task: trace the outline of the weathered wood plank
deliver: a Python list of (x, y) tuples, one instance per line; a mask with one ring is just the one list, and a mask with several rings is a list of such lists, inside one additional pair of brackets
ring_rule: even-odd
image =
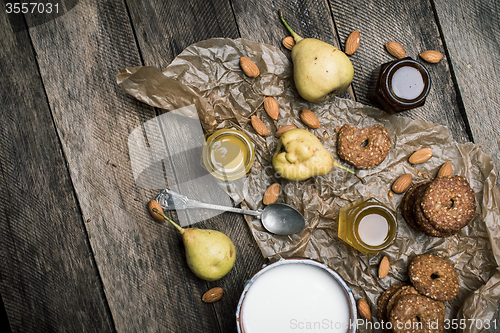
[(365, 0), (352, 2), (329, 0), (338, 33), (343, 46), (349, 35), (353, 30), (359, 30), (361, 35), (361, 43), (359, 49), (351, 58), (355, 71), (353, 85), (357, 101), (367, 104), (371, 104), (367, 97), (368, 92), (372, 85), (372, 73), (376, 73), (380, 65), (396, 59), (385, 50), (385, 42), (395, 41), (403, 45), (406, 51), (406, 55), (421, 62), (429, 70), (431, 78), (431, 90), (424, 106), (405, 112), (402, 116), (434, 122), (448, 127), (454, 139), (460, 142), (470, 141), (464, 119), (458, 106), (456, 87), (453, 82), (446, 55), (439, 64), (428, 64), (419, 58), (419, 53), (428, 49), (433, 49), (445, 53), (443, 44), (431, 5), (427, 0), (406, 2), (405, 1)]
[(126, 1), (132, 18), (132, 22), (137, 35), (137, 39), (145, 65), (155, 66), (162, 70), (186, 47), (196, 42), (216, 37), (239, 38), (238, 31), (232, 12), (231, 6), (228, 0), (194, 1), (168, 1), (150, 0), (148, 1)]
[[(145, 205), (156, 193), (138, 188), (134, 183), (127, 152), (127, 136), (135, 127), (155, 116), (154, 110), (127, 97), (115, 83), (115, 74), (120, 68), (141, 64), (124, 5), (114, 2), (92, 2), (80, 3), (66, 15), (42, 26), (34, 27), (31, 32), (56, 125), (59, 132), (83, 215), (91, 221), (87, 225), (90, 241), (103, 282), (108, 302), (118, 331), (196, 331), (215, 332), (234, 328), (234, 313), (237, 297), (229, 297), (213, 306), (200, 302), (201, 295), (208, 287), (207, 283), (194, 277), (186, 265), (180, 240), (175, 229), (153, 222), (145, 210)], [(205, 225), (226, 232), (234, 241), (241, 258), (252, 250), (253, 265), (257, 266), (262, 261), (256, 248), (248, 248), (251, 238), (248, 232), (242, 236), (240, 230), (244, 223), (241, 218), (228, 215)], [(242, 281), (250, 275), (249, 270), (236, 268), (249, 262), (239, 262), (224, 282), (226, 291), (235, 296), (243, 289)], [(193, 11), (194, 17), (211, 18), (202, 5)], [(186, 29), (177, 37), (180, 41), (188, 39), (181, 36), (191, 30)], [(214, 313), (214, 307), (219, 309), (219, 323)], [(156, 32), (151, 38), (161, 40)], [(144, 23), (151, 18), (144, 16)], [(161, 2), (162, 11), (167, 10)], [(181, 47), (174, 52), (181, 52)]]
[[(144, 63), (162, 69), (166, 67), (184, 48), (199, 41), (216, 37), (238, 38), (239, 34), (232, 11), (231, 4), (227, 1), (194, 2), (190, 3), (183, 1), (170, 1), (167, 9), (164, 2), (159, 0), (140, 1), (127, 1)], [(192, 289), (193, 293), (199, 294), (212, 287), (219, 286), (224, 289), (225, 295), (221, 300), (211, 305), (191, 304), (193, 310), (200, 306), (212, 309), (221, 332), (235, 331), (235, 312), (239, 296), (244, 286), (244, 282), (265, 262), (262, 257), (250, 233), (242, 216), (236, 214), (226, 213), (200, 223), (196, 227), (213, 229), (221, 231), (228, 235), (236, 246), (237, 256), (235, 266), (231, 272), (221, 280), (204, 284), (204, 289)], [(217, 327), (206, 325), (202, 331), (206, 332), (215, 332)], [(181, 170), (177, 170), (180, 178), (186, 177)], [(183, 256), (182, 251), (177, 251), (171, 255)], [(186, 279), (192, 279), (192, 275), (186, 275)], [(178, 160), (175, 164), (180, 165)]]
[(3, 9), (0, 13), (0, 25), (2, 29), (0, 36), (0, 71), (2, 75), (0, 82), (0, 98), (2, 105), (0, 118), (0, 292), (13, 332), (115, 332), (87, 236), (82, 215), (79, 208), (36, 64), (35, 56), (22, 15), (7, 15)]
[(211, 308), (200, 303), (200, 291), (206, 289), (206, 284), (193, 278), (189, 279), (191, 273), (182, 256), (182, 246), (176, 230), (155, 222), (150, 218), (145, 206), (154, 193), (135, 186), (128, 154), (127, 137), (132, 130), (157, 114), (153, 109), (126, 97), (116, 82), (116, 73), (122, 68), (141, 64), (129, 17), (123, 1), (81, 1), (64, 16), (30, 29), (48, 99), (84, 219), (90, 221), (85, 224), (117, 332), (187, 331), (198, 332), (206, 328), (218, 327)]
[[(498, 124), (500, 117), (500, 85), (499, 81), (500, 73), (499, 67), (500, 61), (500, 7), (498, 1), (490, 0), (470, 1), (452, 1), (432, 0), (435, 8), (451, 69), (457, 84), (472, 137), (473, 141), (481, 147), (493, 160), (497, 174), (500, 169), (500, 128)], [(492, 319), (496, 322), (500, 322), (500, 310), (497, 311)], [(497, 178), (497, 186), (500, 185), (500, 179)], [(493, 328), (487, 332), (495, 332)]]
[(446, 51), (460, 94), (472, 135), (473, 140), (489, 155), (493, 158), (496, 171), (500, 170), (500, 128), (498, 124), (500, 117), (500, 68), (500, 6), (498, 1), (491, 0), (469, 1), (449, 1), (435, 0), (433, 1), (445, 43)]

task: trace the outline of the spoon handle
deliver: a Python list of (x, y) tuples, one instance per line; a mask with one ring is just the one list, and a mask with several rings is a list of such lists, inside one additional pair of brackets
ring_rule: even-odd
[(186, 196), (175, 192), (167, 188), (162, 190), (157, 196), (156, 199), (163, 209), (170, 210), (178, 209), (197, 208), (202, 208), (215, 210), (226, 211), (245, 214), (255, 216), (260, 219), (263, 210), (252, 211), (254, 210), (248, 210), (226, 206), (204, 203), (196, 200), (190, 199)]
[(187, 203), (186, 204), (186, 208), (203, 208), (208, 209), (225, 211), (238, 213), (255, 216), (259, 219), (263, 211), (257, 210), (257, 211), (238, 208), (226, 206), (217, 205), (205, 203), (189, 199)]

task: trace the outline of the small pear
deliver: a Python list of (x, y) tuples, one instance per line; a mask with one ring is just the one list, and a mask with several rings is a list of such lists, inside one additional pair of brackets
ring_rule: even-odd
[(163, 214), (159, 205), (150, 205), (150, 212), (152, 216), (159, 215), (170, 222), (173, 226), (177, 228), (181, 234), (186, 254), (187, 263), (192, 272), (198, 277), (204, 280), (211, 281), (219, 280), (223, 277), (231, 270), (234, 265), (236, 256), (236, 250), (234, 244), (228, 236), (218, 231), (206, 229), (192, 228), (183, 228)]
[(204, 280), (211, 281), (219, 280), (229, 272), (234, 265), (236, 256), (236, 250), (234, 245), (228, 236), (218, 231), (206, 229), (188, 228), (182, 233), (182, 238), (186, 252), (186, 258), (188, 265), (195, 275)]
[(353, 80), (354, 70), (351, 62), (345, 53), (334, 46), (314, 38), (303, 38), (294, 32), (284, 19), (282, 11), (280, 9), (279, 14), (281, 20), (292, 35), (296, 44), (292, 49), (291, 55), (294, 67), (294, 78), (296, 89), (303, 98), (308, 101), (317, 103), (322, 102), (342, 93), (346, 90)]

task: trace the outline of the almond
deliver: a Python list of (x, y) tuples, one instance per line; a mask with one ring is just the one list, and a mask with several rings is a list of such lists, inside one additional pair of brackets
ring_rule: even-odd
[(396, 42), (387, 42), (385, 45), (386, 48), (389, 53), (395, 57), (399, 59), (401, 59), (405, 57), (406, 53), (402, 45)]
[(276, 202), (279, 196), (280, 190), (280, 186), (278, 183), (274, 183), (268, 187), (264, 195), (263, 199), (263, 203), (264, 205), (268, 205)]
[(423, 148), (414, 152), (409, 158), (409, 163), (414, 164), (418, 164), (423, 163), (427, 161), (432, 157), (433, 153), (431, 149), (429, 148)]
[(275, 136), (278, 138), (280, 138), (282, 134), (289, 130), (298, 128), (294, 125), (288, 125), (281, 127), (275, 134)]
[(442, 58), (442, 54), (438, 51), (432, 50), (428, 50), (421, 53), (420, 52), (420, 57), (424, 60), (430, 63), (438, 63)]
[(304, 109), (301, 110), (300, 117), (303, 123), (309, 127), (314, 129), (320, 127), (320, 123), (318, 119), (314, 113), (310, 110), (304, 108)]
[(359, 299), (357, 303), (357, 306), (360, 314), (362, 318), (363, 318), (366, 320), (371, 321), (371, 310), (369, 305), (366, 300), (362, 299)]
[(269, 131), (264, 123), (256, 116), (251, 116), (251, 122), (252, 126), (259, 135), (263, 136), (267, 136), (269, 133)]
[(450, 162), (449, 161), (445, 163), (441, 166), (441, 167), (438, 172), (437, 177), (441, 177), (450, 176), (452, 175), (452, 166)]
[(393, 183), (392, 187), (392, 191), (395, 193), (400, 194), (404, 192), (408, 189), (412, 182), (412, 173), (408, 173), (401, 176)]
[(156, 200), (151, 200), (148, 204), (148, 208), (151, 215), (154, 219), (160, 222), (162, 222), (164, 221), (164, 217), (154, 211), (154, 209), (158, 210), (161, 214), (163, 214), (163, 210), (162, 208)]
[(253, 61), (248, 58), (244, 57), (240, 57), (240, 65), (244, 73), (248, 76), (252, 78), (253, 78), (257, 77), (260, 73), (260, 72), (257, 66)]
[(282, 45), (283, 43), (284, 47), (290, 50), (292, 50), (293, 46), (295, 45), (295, 41), (293, 37), (291, 36), (286, 36), (282, 41)]
[(274, 97), (269, 97), (264, 98), (264, 108), (267, 114), (273, 119), (277, 119), (279, 115), (279, 105), (277, 101)]
[(355, 53), (358, 48), (360, 44), (360, 34), (358, 30), (354, 30), (349, 36), (346, 42), (345, 47), (345, 52), (347, 55), (351, 55)]
[(381, 279), (385, 278), (388, 274), (390, 266), (389, 260), (388, 260), (387, 256), (384, 256), (381, 261), (379, 266), (378, 273), (379, 278)]
[(212, 303), (217, 301), (221, 299), (224, 293), (222, 288), (220, 287), (216, 287), (207, 291), (202, 297), (202, 301), (206, 303)]

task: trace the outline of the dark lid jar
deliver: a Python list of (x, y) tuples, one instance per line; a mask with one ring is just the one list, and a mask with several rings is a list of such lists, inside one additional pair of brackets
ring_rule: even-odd
[(418, 62), (408, 57), (402, 59), (383, 64), (380, 68), (377, 80), (373, 91), (369, 95), (370, 100), (385, 111), (392, 114), (415, 108), (424, 105), (425, 101), (430, 89), (430, 77), (426, 68)]

